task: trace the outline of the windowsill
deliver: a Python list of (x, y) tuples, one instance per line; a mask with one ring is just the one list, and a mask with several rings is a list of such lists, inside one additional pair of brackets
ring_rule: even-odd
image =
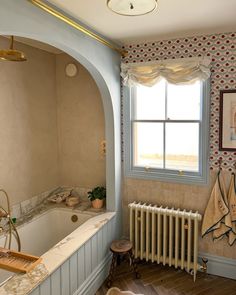
[(168, 173), (159, 173), (150, 171), (136, 170), (132, 170), (128, 171), (125, 171), (125, 177), (132, 178), (150, 180), (154, 180), (164, 182), (178, 183), (194, 185), (200, 185), (205, 186), (209, 184), (209, 175), (208, 171), (205, 175), (181, 175)]

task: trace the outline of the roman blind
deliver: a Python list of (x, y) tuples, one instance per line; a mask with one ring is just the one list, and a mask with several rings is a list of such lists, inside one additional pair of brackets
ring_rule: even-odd
[(202, 57), (196, 58), (186, 58), (156, 61), (157, 62), (135, 63), (121, 63), (121, 76), (123, 79), (123, 84), (129, 86), (134, 86), (138, 84), (150, 87), (154, 85), (162, 78), (166, 79), (169, 83), (176, 84), (189, 84), (193, 83), (198, 80), (203, 81), (207, 80), (210, 76), (210, 66), (211, 60), (208, 58)]

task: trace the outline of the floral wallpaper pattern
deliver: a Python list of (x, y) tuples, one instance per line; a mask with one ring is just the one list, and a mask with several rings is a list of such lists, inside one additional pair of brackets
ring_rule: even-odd
[(236, 160), (236, 152), (219, 151), (219, 110), (220, 90), (232, 89), (236, 89), (236, 33), (227, 33), (223, 34), (215, 34), (165, 40), (124, 46), (123, 49), (128, 50), (128, 55), (121, 60), (126, 63), (145, 62), (166, 59), (185, 58), (199, 56), (207, 56), (211, 58), (212, 62), (211, 73), (211, 96), (210, 129), (210, 169), (218, 168), (218, 160), (222, 158), (222, 167), (230, 171), (234, 169), (234, 164)]

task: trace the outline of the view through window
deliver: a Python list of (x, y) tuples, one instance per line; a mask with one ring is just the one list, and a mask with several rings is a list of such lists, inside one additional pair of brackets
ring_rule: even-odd
[(152, 168), (174, 170), (195, 172), (199, 172), (199, 154), (201, 116), (201, 85), (200, 81), (187, 85), (174, 85), (169, 83), (162, 79), (154, 87), (137, 86), (134, 90), (131, 109), (132, 115), (132, 128), (133, 166), (138, 167)]

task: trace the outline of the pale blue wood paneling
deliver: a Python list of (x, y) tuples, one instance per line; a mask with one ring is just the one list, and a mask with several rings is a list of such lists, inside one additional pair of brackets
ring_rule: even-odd
[(108, 250), (108, 229), (107, 224), (105, 224), (102, 229), (102, 257), (103, 259), (106, 255)]
[(69, 260), (67, 260), (61, 267), (61, 295), (70, 295), (70, 279), (69, 264)]
[(30, 293), (30, 295), (40, 295), (40, 290), (38, 286), (35, 290)]
[(100, 230), (75, 253), (59, 268), (45, 281), (38, 288), (33, 291), (30, 295), (73, 295), (95, 269), (103, 260), (110, 250), (109, 249), (111, 243), (116, 237), (116, 233), (115, 229), (116, 225), (116, 221), (114, 217), (108, 223), (103, 226)]
[(56, 270), (51, 276), (51, 295), (61, 295), (61, 272), (60, 268)]
[(40, 285), (39, 289), (40, 287), (40, 295), (51, 295), (51, 284), (50, 277), (49, 277)]
[(108, 226), (108, 228), (107, 235), (108, 233), (107, 244), (108, 242), (107, 247), (108, 251), (109, 251), (111, 242), (113, 239), (113, 231), (114, 229), (112, 227), (112, 222), (109, 222), (107, 226)]
[(98, 264), (98, 245), (97, 241), (98, 239), (97, 234), (93, 236), (91, 240), (92, 248), (92, 270), (95, 269), (95, 268)]
[(113, 219), (109, 222), (111, 222), (112, 232), (111, 241), (115, 240), (117, 237), (116, 229), (117, 231), (116, 226), (116, 216), (115, 218), (111, 218)]
[(91, 242), (91, 238), (85, 245), (85, 278), (87, 278), (90, 274), (92, 271), (92, 253)]
[(102, 249), (103, 241), (102, 230), (103, 229), (99, 230), (97, 234), (98, 244), (98, 250), (97, 248), (98, 254), (98, 261), (99, 263), (102, 259), (103, 250)]
[(72, 255), (69, 261), (70, 269), (70, 291), (72, 295), (75, 291), (76, 291), (78, 287), (78, 282), (77, 284), (78, 278), (78, 263), (77, 252), (73, 255)]
[(77, 254), (78, 252), (78, 286), (80, 286), (83, 282), (85, 279), (85, 255), (84, 246), (83, 246), (78, 250)]

